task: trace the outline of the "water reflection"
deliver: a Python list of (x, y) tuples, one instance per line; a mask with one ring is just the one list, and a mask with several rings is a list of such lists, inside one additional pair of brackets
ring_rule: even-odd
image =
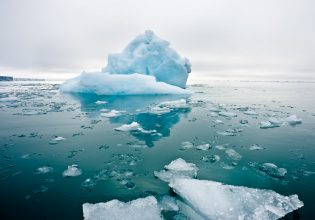
[[(171, 128), (180, 121), (181, 117), (186, 117), (191, 110), (189, 103), (189, 96), (185, 95), (146, 95), (142, 96), (138, 95), (134, 96), (101, 96), (93, 94), (72, 94), (71, 97), (79, 101), (81, 107), (81, 111), (87, 113), (88, 117), (95, 119), (96, 118), (101, 117), (101, 112), (115, 110), (123, 112), (116, 117), (112, 117), (108, 118), (108, 122), (116, 124), (129, 124), (133, 122), (139, 123), (144, 130), (157, 130), (154, 134), (150, 133), (136, 132), (129, 132), (140, 141), (142, 141), (149, 147), (153, 147), (155, 141), (157, 141), (163, 137), (169, 136), (171, 132)], [(177, 103), (179, 99), (182, 103)], [(156, 111), (156, 109), (164, 111)]]

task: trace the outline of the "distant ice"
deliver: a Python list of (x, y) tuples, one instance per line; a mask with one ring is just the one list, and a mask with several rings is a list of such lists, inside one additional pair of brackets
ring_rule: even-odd
[(192, 143), (188, 141), (184, 141), (186, 142), (182, 142), (181, 145), (180, 150), (185, 150), (190, 149), (194, 147), (193, 143)]
[(179, 158), (173, 161), (169, 164), (164, 167), (165, 169), (158, 172), (156, 171), (154, 171), (154, 175), (163, 181), (168, 182), (172, 179), (175, 178), (193, 178), (197, 176), (198, 168), (195, 164), (191, 163), (187, 163), (186, 161), (181, 158)]
[(188, 59), (180, 57), (180, 55), (170, 47), (168, 42), (159, 38), (151, 31), (146, 31), (145, 33), (138, 36), (133, 40), (129, 44), (120, 54), (109, 54), (107, 66), (100, 72), (89, 73), (83, 72), (80, 76), (66, 81), (60, 88), (62, 92), (79, 93), (93, 93), (101, 95), (125, 95), (148, 94), (189, 94), (192, 92), (185, 90), (188, 75), (191, 71), (191, 65)]
[(249, 110), (242, 112), (247, 115), (258, 115), (258, 113), (256, 111), (252, 110)]
[(240, 160), (242, 157), (240, 154), (233, 149), (230, 148), (225, 151), (225, 152), (228, 156), (229, 157), (234, 160)]
[(290, 125), (294, 125), (301, 124), (303, 120), (302, 119), (297, 117), (297, 115), (292, 115), (288, 117), (287, 116), (286, 120)]
[(19, 98), (14, 96), (10, 96), (8, 97), (4, 97), (0, 98), (0, 102), (12, 102), (19, 101)]
[(99, 100), (94, 103), (98, 105), (106, 104), (108, 102), (105, 101)]
[(126, 124), (122, 125), (119, 127), (115, 128), (116, 131), (130, 132), (131, 131), (138, 131), (145, 134), (149, 134), (156, 133), (156, 130), (146, 130), (142, 128), (140, 124), (136, 122), (132, 122), (131, 124)]
[(280, 168), (276, 165), (272, 163), (266, 163), (262, 164), (259, 168), (259, 170), (263, 171), (263, 172), (272, 177), (279, 178), (283, 178), (287, 174), (287, 170), (284, 168)]
[(196, 146), (196, 148), (197, 150), (201, 150), (205, 151), (210, 149), (211, 148), (210, 144), (203, 144)]
[(126, 219), (131, 220), (162, 220), (157, 200), (153, 196), (149, 196), (145, 198), (141, 198), (125, 203), (118, 200), (112, 200), (105, 203), (98, 203), (94, 204), (86, 203), (83, 204), (83, 215), (85, 220), (122, 220)]
[(200, 219), (213, 219), (230, 220), (251, 219), (272, 220), (280, 218), (293, 211), (304, 206), (303, 202), (299, 200), (297, 195), (283, 196), (271, 190), (258, 189), (239, 186), (226, 185), (218, 182), (204, 180), (188, 179), (181, 178), (177, 179), (173, 179), (169, 185), (183, 200), (191, 209), (190, 212), (184, 213), (190, 217), (196, 220), (196, 217), (191, 217), (191, 213), (200, 217)]
[(122, 113), (122, 111), (113, 110), (115, 109), (105, 112), (104, 113), (104, 108), (101, 114), (100, 114), (102, 117), (111, 118), (120, 116)]
[(47, 166), (42, 166), (44, 167), (40, 167), (36, 169), (35, 173), (39, 174), (43, 174), (50, 173), (54, 171), (53, 167)]
[(232, 112), (221, 111), (218, 113), (220, 116), (229, 117), (237, 117), (237, 114)]
[(158, 105), (161, 107), (166, 107), (172, 109), (187, 108), (189, 108), (189, 106), (186, 100), (187, 99), (178, 99), (180, 100), (168, 101), (162, 102)]
[(254, 144), (250, 146), (249, 149), (250, 150), (254, 151), (255, 150), (261, 150), (266, 149), (256, 144)]
[(78, 165), (74, 165), (76, 164), (69, 166), (68, 166), (66, 170), (63, 172), (63, 176), (66, 177), (71, 177), (78, 176), (82, 174), (82, 170), (78, 168)]

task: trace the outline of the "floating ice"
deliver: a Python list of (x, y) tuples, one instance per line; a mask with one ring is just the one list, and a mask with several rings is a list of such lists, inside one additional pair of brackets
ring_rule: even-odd
[(258, 113), (256, 111), (252, 110), (249, 110), (242, 112), (247, 115), (258, 115)]
[(205, 162), (209, 162), (213, 163), (219, 161), (220, 160), (220, 156), (218, 155), (205, 155), (207, 156), (203, 156), (201, 160)]
[[(100, 115), (103, 117), (111, 118), (120, 116), (122, 113), (122, 111), (112, 110), (111, 110), (107, 112), (102, 112)], [(101, 110), (104, 111), (104, 109)]]
[(294, 125), (301, 124), (303, 120), (302, 119), (297, 117), (297, 115), (292, 115), (288, 117), (287, 116), (286, 120), (290, 125)]
[(178, 204), (177, 206), (176, 200), (175, 198), (168, 195), (166, 195), (162, 197), (159, 201), (159, 205), (162, 210), (167, 211), (178, 211), (179, 209)]
[(193, 178), (197, 176), (198, 168), (195, 164), (191, 163), (187, 163), (186, 161), (181, 158), (179, 158), (173, 161), (169, 164), (164, 167), (165, 169), (158, 172), (156, 171), (154, 171), (154, 175), (163, 181), (168, 182), (172, 179), (175, 178)]
[(279, 178), (284, 178), (287, 173), (287, 170), (284, 168), (280, 168), (276, 165), (272, 163), (266, 163), (262, 164), (259, 168), (259, 170), (263, 171), (263, 172), (272, 177)]
[(186, 142), (182, 142), (181, 145), (180, 150), (185, 150), (190, 149), (194, 147), (193, 143), (192, 143), (188, 141), (184, 141)]
[(196, 146), (197, 151), (198, 150), (202, 150), (205, 151), (210, 149), (211, 148), (210, 144), (204, 144)]
[(10, 96), (8, 97), (4, 97), (0, 98), (0, 102), (12, 102), (19, 101), (19, 98), (14, 96)]
[(231, 112), (222, 111), (218, 113), (220, 116), (229, 117), (237, 117), (237, 114), (232, 112)]
[[(299, 200), (297, 195), (283, 196), (271, 190), (258, 189), (239, 186), (226, 185), (218, 182), (204, 180), (188, 179), (180, 178), (178, 179), (173, 179), (169, 185), (183, 200), (187, 205), (191, 207), (194, 214), (200, 217), (200, 219), (218, 219), (227, 220), (252, 219), (271, 220), (280, 218), (293, 211), (303, 206), (303, 202)], [(189, 215), (189, 213), (184, 213)]]
[(254, 144), (250, 146), (249, 149), (250, 150), (254, 151), (255, 150), (261, 150), (266, 149), (256, 144)]
[(86, 203), (83, 204), (83, 215), (85, 220), (120, 220), (124, 219), (133, 220), (148, 220), (146, 219), (155, 220), (162, 220), (157, 200), (152, 196), (147, 197), (138, 199), (125, 203), (118, 200), (112, 200), (108, 202), (104, 203), (98, 203), (94, 204)]
[(52, 140), (55, 141), (62, 141), (66, 140), (66, 138), (59, 136), (56, 137)]
[(145, 33), (138, 36), (125, 48), (121, 54), (109, 54), (107, 66), (101, 72), (91, 73), (87, 73), (83, 72), (80, 76), (66, 81), (61, 87), (61, 91), (65, 92), (84, 93), (95, 93), (101, 95), (118, 95), (141, 94), (188, 94), (192, 93), (185, 89), (188, 76), (191, 71), (191, 64), (187, 58), (181, 58), (177, 52), (170, 48), (168, 42), (159, 38), (151, 31), (146, 31)]
[(94, 103), (98, 105), (106, 104), (108, 102), (99, 100)]
[(36, 169), (35, 173), (39, 174), (43, 174), (50, 173), (54, 171), (53, 167), (47, 166), (42, 166), (44, 167), (40, 167)]
[(121, 131), (125, 132), (130, 131), (128, 132), (134, 131), (138, 131), (145, 134), (149, 134), (156, 133), (156, 130), (146, 130), (142, 128), (140, 124), (136, 122), (132, 122), (131, 124), (125, 124), (119, 127), (115, 128), (116, 131)]
[(236, 160), (240, 160), (242, 157), (240, 154), (233, 149), (230, 148), (225, 151), (225, 152), (231, 159)]
[(81, 175), (82, 173), (81, 169), (78, 168), (78, 165), (74, 165), (76, 164), (69, 166), (68, 166), (66, 170), (63, 172), (63, 176), (66, 177), (72, 177)]
[(185, 108), (189, 108), (189, 104), (188, 106), (186, 99), (179, 99), (181, 100), (168, 101), (162, 102), (158, 105), (161, 107), (165, 107), (173, 109)]

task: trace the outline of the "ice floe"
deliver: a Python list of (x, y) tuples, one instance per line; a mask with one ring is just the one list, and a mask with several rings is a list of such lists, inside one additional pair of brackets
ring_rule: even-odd
[(225, 151), (225, 152), (228, 156), (230, 158), (234, 160), (240, 160), (242, 157), (240, 154), (233, 149), (230, 148)]
[(68, 166), (66, 170), (64, 171), (62, 175), (65, 177), (73, 177), (78, 176), (82, 174), (82, 170), (77, 167), (79, 166), (75, 164), (73, 165)]
[(120, 116), (123, 112), (124, 111), (119, 111), (112, 109), (114, 110), (108, 110), (107, 112), (103, 111), (105, 110), (103, 109), (101, 114), (100, 114), (102, 117), (111, 118)]
[(288, 117), (287, 116), (286, 120), (290, 125), (294, 125), (301, 124), (303, 120), (302, 119), (297, 117), (297, 115), (292, 115)]
[(186, 150), (190, 149), (194, 147), (193, 143), (192, 143), (188, 141), (184, 141), (186, 142), (182, 142), (180, 148), (180, 150)]
[(119, 127), (115, 128), (116, 131), (130, 132), (134, 131), (138, 131), (145, 134), (149, 134), (156, 133), (156, 130), (146, 130), (142, 128), (140, 124), (136, 122), (132, 122), (131, 124), (126, 124), (122, 125)]
[(168, 182), (172, 179), (175, 178), (181, 178), (186, 177), (193, 178), (197, 176), (198, 168), (195, 164), (191, 163), (187, 163), (186, 161), (181, 158), (179, 158), (173, 161), (169, 164), (164, 167), (165, 169), (158, 172), (156, 171), (154, 171), (154, 175), (163, 181)]
[(49, 166), (42, 166), (44, 167), (40, 167), (35, 170), (35, 173), (38, 174), (43, 174), (50, 173), (54, 171), (54, 168)]
[(203, 144), (196, 146), (196, 148), (197, 150), (201, 150), (205, 151), (210, 149), (211, 148), (210, 144)]
[(236, 113), (224, 111), (220, 111), (218, 114), (221, 116), (228, 117), (237, 117), (237, 114)]
[[(303, 206), (303, 202), (299, 200), (297, 195), (283, 196), (271, 190), (258, 189), (239, 186), (226, 185), (219, 182), (204, 180), (177, 178), (179, 179), (172, 179), (169, 185), (183, 200), (183, 202), (190, 206), (195, 215), (199, 216), (202, 219), (217, 219), (228, 220), (251, 219), (272, 220), (280, 218), (293, 211)], [(191, 216), (191, 212), (186, 212), (185, 215)]]
[(272, 177), (279, 178), (284, 178), (287, 173), (287, 170), (284, 168), (280, 168), (276, 165), (272, 163), (265, 163), (259, 166), (259, 170)]
[(86, 203), (83, 204), (83, 215), (85, 220), (121, 220), (125, 219), (132, 220), (148, 220), (146, 219), (155, 220), (162, 220), (160, 212), (160, 208), (157, 201), (155, 197), (149, 196), (145, 198), (141, 198), (134, 200), (125, 203), (118, 200), (112, 200), (105, 203), (98, 203), (94, 204)]

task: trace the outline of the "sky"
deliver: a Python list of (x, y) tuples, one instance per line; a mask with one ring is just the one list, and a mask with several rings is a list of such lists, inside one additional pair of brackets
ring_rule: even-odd
[(0, 75), (10, 75), (24, 77), (47, 78), (68, 78), (83, 71), (98, 71), (105, 66), (108, 54), (120, 52), (134, 37), (148, 29), (152, 30), (160, 37), (170, 42), (172, 47), (182, 55), (190, 59), (192, 66), (192, 72), (191, 77), (275, 78), (284, 79), (315, 79), (315, 1), (311, 0), (160, 0), (153, 1), (146, 0), (0, 0)]

